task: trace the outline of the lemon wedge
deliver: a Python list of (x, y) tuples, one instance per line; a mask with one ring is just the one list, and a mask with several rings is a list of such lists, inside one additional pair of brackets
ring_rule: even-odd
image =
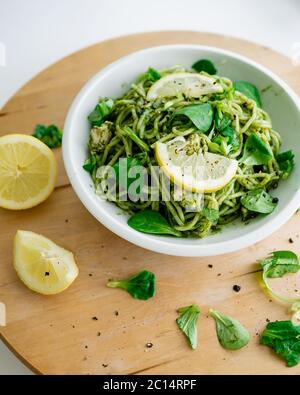
[(221, 92), (223, 91), (223, 87), (218, 83), (216, 78), (197, 73), (181, 72), (183, 73), (173, 73), (161, 78), (152, 85), (147, 94), (147, 100), (153, 100), (159, 97), (171, 97), (175, 96), (180, 93), (184, 94), (187, 97), (198, 98), (203, 95)]
[(56, 294), (61, 292), (70, 286), (77, 276), (79, 272), (72, 253), (60, 247), (49, 239), (33, 232), (18, 230), (14, 240), (14, 267), (21, 281), (30, 289), (41, 294), (47, 295)]
[[(235, 175), (238, 167), (238, 163), (235, 159), (231, 159), (220, 155), (207, 152), (203, 153), (196, 149), (197, 143), (191, 139), (185, 139), (185, 137), (180, 136), (166, 143), (156, 143), (155, 148), (155, 153), (158, 163), (162, 170), (171, 181), (185, 190), (193, 192), (202, 192), (207, 193), (214, 192), (221, 189), (230, 182)], [(197, 140), (197, 135), (192, 136)]]
[(16, 134), (7, 135), (0, 138), (0, 207), (15, 210), (30, 208), (42, 202), (50, 195), (54, 188), (57, 175), (57, 163), (53, 153), (49, 147), (39, 140), (29, 135)]

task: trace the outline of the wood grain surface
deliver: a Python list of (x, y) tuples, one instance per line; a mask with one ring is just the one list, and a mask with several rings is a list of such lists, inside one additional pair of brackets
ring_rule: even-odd
[[(264, 257), (274, 249), (292, 249), (299, 254), (300, 214), (296, 215), (274, 235), (251, 247), (233, 254), (208, 258), (178, 258), (154, 253), (132, 245), (107, 230), (90, 215), (75, 195), (65, 173), (61, 157), (61, 149), (56, 149), (55, 153), (59, 163), (59, 175), (56, 189), (49, 199), (38, 207), (20, 212), (12, 212), (0, 208), (0, 301), (6, 303), (8, 326), (0, 328), (1, 337), (18, 356), (36, 372), (44, 374), (129, 374), (243, 374), (300, 374), (300, 367), (289, 368), (266, 347), (259, 345), (258, 333), (266, 326), (266, 320), (287, 319), (286, 308), (268, 299), (259, 288), (256, 277), (257, 267), (256, 260)], [(83, 84), (101, 68), (119, 57), (139, 49), (156, 45), (176, 43), (204, 44), (232, 50), (245, 55), (270, 68), (300, 93), (300, 70), (293, 65), (289, 59), (267, 48), (237, 39), (213, 34), (181, 31), (139, 34), (113, 39), (82, 50), (64, 59), (45, 70), (24, 86), (6, 105), (0, 112), (0, 135), (16, 132), (31, 133), (37, 123), (54, 123), (62, 127), (70, 103)], [(69, 289), (56, 296), (46, 297), (31, 292), (18, 280), (12, 266), (12, 241), (17, 229), (31, 230), (43, 234), (64, 247), (73, 251), (80, 269), (79, 277)], [(248, 346), (239, 351), (231, 352), (222, 349), (217, 340), (213, 320), (206, 315), (209, 307), (215, 308), (240, 320), (251, 331), (251, 340)], [(157, 296), (146, 302), (135, 300), (122, 290), (108, 289), (105, 285), (108, 279), (126, 277), (145, 268), (154, 272), (157, 278)], [(199, 342), (198, 350), (191, 350), (175, 323), (177, 308), (192, 303), (198, 303), (202, 311), (198, 324)], [(232, 288), (236, 283), (242, 287), (238, 294)], [(293, 246), (287, 241), (291, 236), (294, 241)], [(148, 342), (154, 343), (152, 348), (145, 347)]]

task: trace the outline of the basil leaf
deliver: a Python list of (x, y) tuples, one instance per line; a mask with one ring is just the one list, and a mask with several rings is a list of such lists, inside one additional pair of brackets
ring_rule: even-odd
[(215, 319), (217, 335), (218, 339), (220, 343), (225, 349), (236, 350), (241, 348), (247, 345), (250, 339), (250, 335), (248, 331), (236, 320), (228, 316), (226, 316), (217, 311), (210, 309), (209, 314)]
[(262, 107), (262, 103), (259, 91), (258, 90), (254, 85), (248, 82), (244, 81), (236, 81), (234, 84), (234, 88), (238, 91), (256, 102), (257, 106), (261, 108)]
[(260, 262), (263, 268), (266, 277), (271, 278), (277, 278), (282, 276), (287, 273), (296, 273), (300, 268), (299, 260), (296, 254), (290, 251), (274, 251), (269, 257)]
[(210, 60), (206, 59), (201, 59), (193, 64), (192, 67), (195, 71), (199, 72), (203, 71), (211, 75), (213, 75), (217, 73), (217, 70), (214, 65)]
[(300, 325), (296, 325), (289, 321), (277, 321), (268, 323), (265, 329), (261, 335), (260, 340), (261, 344), (265, 345), (269, 347), (282, 358), (285, 360), (288, 367), (296, 366), (300, 361)]
[(88, 119), (90, 122), (92, 127), (97, 126), (101, 126), (105, 119), (111, 112), (114, 104), (112, 99), (104, 99), (99, 102), (96, 106), (94, 110), (89, 114)]
[[(113, 165), (113, 168), (115, 172), (116, 180), (117, 184), (121, 185), (125, 190), (127, 190), (131, 184), (135, 181), (138, 176), (134, 177), (129, 177), (130, 170), (136, 167), (142, 167), (142, 166), (141, 162), (137, 159), (133, 157), (128, 157), (130, 158), (123, 158)], [(120, 179), (120, 174), (124, 176), (124, 175), (128, 176), (124, 178), (121, 177)]]
[(147, 72), (149, 76), (150, 79), (154, 82), (160, 79), (161, 77), (160, 73), (158, 71), (151, 67), (149, 67), (148, 72)]
[(156, 234), (168, 234), (180, 237), (181, 233), (169, 225), (167, 221), (159, 212), (151, 210), (143, 210), (133, 215), (128, 221), (128, 225), (134, 229), (141, 232), (145, 233)]
[(241, 204), (246, 208), (251, 211), (266, 214), (273, 212), (277, 204), (277, 203), (274, 202), (274, 198), (270, 195), (262, 188), (257, 188), (259, 189), (252, 190), (248, 192), (244, 195), (241, 198)]
[(190, 345), (193, 349), (197, 349), (197, 323), (199, 316), (201, 312), (199, 307), (196, 305), (189, 305), (191, 306), (181, 307), (176, 311), (181, 315), (177, 318), (176, 322), (178, 326), (188, 339)]
[(180, 116), (184, 116), (188, 118), (201, 132), (206, 133), (210, 128), (212, 124), (213, 120), (213, 109), (210, 103), (201, 103), (199, 104), (192, 104), (177, 110), (173, 113), (173, 117)]
[(89, 156), (84, 163), (83, 168), (83, 169), (92, 174), (97, 165), (97, 160), (96, 155), (93, 155), (93, 154)]
[(62, 132), (56, 125), (52, 124), (48, 126), (47, 126), (40, 124), (36, 125), (35, 129), (32, 135), (43, 142), (45, 144), (50, 148), (56, 148), (61, 146), (62, 142)]
[(273, 154), (271, 149), (264, 143), (262, 139), (261, 139), (253, 132), (247, 139), (244, 147), (243, 156), (240, 161), (240, 162), (250, 166), (253, 165), (259, 165), (266, 164), (273, 158)]
[(290, 150), (285, 152), (284, 152), (277, 155), (276, 157), (279, 167), (283, 174), (282, 173), (282, 178), (285, 179), (289, 176), (294, 168), (295, 163), (294, 162), (294, 153)]
[(210, 222), (215, 223), (218, 221), (219, 217), (219, 211), (215, 209), (204, 207), (202, 211), (202, 213)]
[(120, 288), (125, 290), (132, 296), (137, 299), (146, 300), (154, 296), (156, 292), (156, 288), (155, 275), (151, 272), (145, 270), (141, 272), (132, 276), (125, 280), (110, 280), (107, 284), (108, 287), (113, 288)]

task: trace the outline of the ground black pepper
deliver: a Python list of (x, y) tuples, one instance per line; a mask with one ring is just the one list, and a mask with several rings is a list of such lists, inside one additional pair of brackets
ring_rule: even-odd
[(152, 348), (153, 347), (153, 343), (152, 342), (148, 342), (146, 345), (147, 348)]
[(237, 285), (236, 283), (235, 285), (232, 286), (234, 287), (232, 287), (235, 292), (239, 292), (241, 290), (241, 286)]
[(92, 319), (93, 320), (97, 321), (99, 319), (95, 316), (93, 316)]

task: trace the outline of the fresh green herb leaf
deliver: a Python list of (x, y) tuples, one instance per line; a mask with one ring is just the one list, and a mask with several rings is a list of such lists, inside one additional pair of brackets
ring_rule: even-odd
[(210, 314), (215, 320), (218, 339), (220, 343), (225, 349), (236, 350), (241, 348), (247, 345), (250, 339), (250, 335), (248, 331), (236, 320), (228, 316), (226, 316), (217, 311), (210, 309)]
[(211, 75), (213, 75), (217, 73), (217, 70), (214, 65), (210, 60), (206, 59), (201, 59), (193, 64), (192, 67), (195, 71), (200, 72), (204, 71), (205, 72)]
[(276, 158), (277, 161), (280, 169), (282, 172), (282, 178), (285, 179), (290, 175), (293, 169), (295, 164), (294, 161), (294, 153), (290, 150), (285, 152), (284, 152), (277, 155)]
[[(128, 157), (130, 158), (123, 158), (113, 165), (113, 168), (115, 172), (116, 180), (117, 184), (121, 185), (126, 191), (130, 186), (136, 179), (138, 176), (134, 177), (130, 177), (129, 173), (131, 169), (137, 167), (141, 168), (142, 166), (141, 162), (136, 158), (132, 157)], [(125, 175), (128, 177), (120, 177), (120, 173), (121, 175)]]
[(286, 361), (287, 366), (291, 367), (297, 365), (300, 361), (300, 325), (296, 325), (289, 321), (277, 321), (268, 323), (260, 338), (261, 344), (265, 345), (269, 347), (282, 358)]
[(180, 237), (182, 233), (178, 231), (169, 225), (167, 221), (159, 212), (151, 210), (143, 210), (133, 215), (128, 221), (128, 225), (134, 229), (141, 232), (145, 233), (156, 234), (168, 234)]
[(246, 193), (246, 194), (241, 197), (241, 204), (246, 208), (251, 211), (257, 212), (259, 213), (268, 214), (273, 212), (277, 204), (275, 199), (274, 203), (274, 198), (270, 195), (262, 188), (257, 188), (259, 189), (252, 190)]
[(296, 273), (300, 268), (298, 257), (296, 254), (290, 251), (275, 251), (269, 256), (260, 262), (263, 270), (262, 275), (260, 279), (260, 283), (264, 290), (266, 290), (271, 296), (280, 301), (288, 304), (292, 304), (300, 302), (300, 298), (294, 298), (283, 296), (274, 291), (273, 290), (268, 281), (268, 278), (276, 278), (283, 277), (287, 273)]
[(206, 133), (210, 128), (212, 124), (213, 120), (213, 109), (210, 103), (202, 103), (196, 104), (189, 105), (177, 110), (173, 113), (173, 117), (178, 116), (185, 116), (198, 128), (200, 132)]
[(191, 306), (181, 307), (176, 311), (181, 315), (177, 318), (176, 322), (180, 329), (184, 333), (188, 340), (190, 345), (193, 349), (197, 349), (197, 323), (199, 316), (201, 312), (199, 307), (196, 305), (189, 305)]
[(258, 90), (254, 85), (248, 82), (244, 81), (236, 81), (234, 84), (234, 88), (238, 91), (256, 102), (257, 106), (261, 108), (262, 107), (262, 103), (259, 91)]
[(219, 211), (215, 209), (204, 207), (202, 211), (203, 214), (210, 222), (215, 223), (218, 221), (219, 217)]
[(260, 262), (263, 268), (266, 277), (271, 278), (277, 278), (282, 276), (287, 273), (296, 273), (300, 268), (299, 260), (297, 255), (291, 251), (274, 251), (269, 257)]
[(229, 116), (225, 115), (223, 115), (220, 111), (216, 111), (214, 122), (215, 122), (215, 128), (217, 131), (221, 131), (231, 125), (231, 119)]
[(148, 74), (151, 80), (154, 82), (160, 79), (161, 77), (160, 73), (158, 71), (151, 67), (149, 67), (148, 70)]
[(151, 272), (145, 270), (141, 272), (132, 276), (125, 280), (120, 280), (116, 281), (111, 279), (107, 284), (108, 287), (113, 288), (120, 288), (125, 290), (132, 296), (137, 299), (146, 300), (154, 296), (156, 292), (156, 288), (155, 275)]
[(107, 116), (111, 113), (113, 106), (114, 103), (112, 99), (103, 99), (98, 103), (93, 111), (89, 114), (88, 119), (90, 122), (92, 127), (97, 126), (101, 126), (101, 125), (105, 120)]
[(253, 133), (247, 138), (244, 149), (243, 156), (240, 161), (246, 165), (251, 165), (249, 166), (266, 164), (273, 158), (273, 154), (271, 149), (263, 141), (260, 137), (258, 137), (256, 133)]
[(91, 154), (86, 160), (84, 163), (83, 168), (83, 169), (92, 174), (97, 165), (97, 160), (96, 155)]
[(34, 133), (33, 131), (33, 136), (40, 140), (48, 146), (48, 147), (53, 148), (60, 147), (62, 143), (62, 132), (58, 127), (53, 124), (47, 126), (39, 124), (35, 127)]

